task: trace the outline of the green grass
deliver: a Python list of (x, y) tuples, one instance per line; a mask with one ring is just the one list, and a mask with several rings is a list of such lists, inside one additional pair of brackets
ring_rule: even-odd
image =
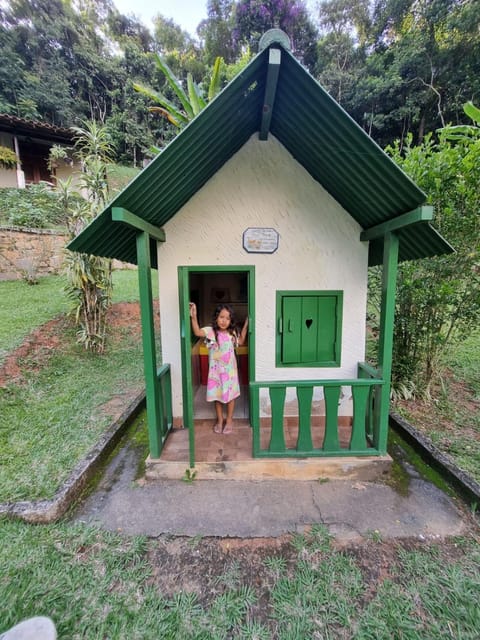
[(456, 379), (462, 380), (471, 387), (474, 393), (474, 398), (480, 401), (480, 330), (473, 333), (462, 342), (449, 350), (445, 357), (446, 364), (454, 370)]
[(123, 190), (130, 181), (137, 176), (141, 169), (119, 165), (109, 165), (107, 170), (108, 174), (108, 181), (110, 189), (113, 194), (122, 190)]
[(43, 323), (68, 310), (68, 301), (63, 292), (64, 280), (59, 276), (48, 276), (40, 279), (37, 285), (29, 285), (22, 280), (0, 281), (0, 298), (3, 302), (0, 306), (0, 361), (10, 351), (17, 347), (32, 330)]
[(456, 402), (456, 391), (448, 381), (444, 381), (441, 395), (437, 399), (438, 410), (442, 413), (452, 426), (448, 431), (432, 429), (429, 434), (433, 442), (452, 457), (458, 466), (472, 476), (480, 484), (480, 331), (473, 333), (464, 341), (450, 348), (444, 356), (445, 364), (453, 371), (455, 381), (459, 381), (472, 391), (467, 397), (468, 402)]
[(77, 463), (97, 441), (111, 421), (110, 416), (99, 412), (97, 408), (116, 394), (120, 393), (130, 386), (142, 387), (143, 383), (142, 354), (139, 340), (135, 340), (127, 333), (118, 337), (106, 355), (100, 356), (93, 355), (77, 345), (72, 331), (68, 346), (57, 351), (46, 365), (37, 370), (34, 362), (28, 363), (34, 366), (22, 385), (12, 385), (0, 389), (0, 449), (2, 453), (2, 464), (0, 468), (0, 501), (46, 498), (52, 497), (56, 490), (69, 474)]
[[(127, 269), (117, 270), (113, 272), (113, 296), (112, 301), (113, 303), (126, 301), (127, 302), (138, 301), (139, 297), (138, 273), (136, 268), (134, 269)], [(152, 292), (154, 298), (158, 298), (158, 276), (157, 271), (152, 271)]]
[[(143, 384), (143, 360), (140, 340), (125, 329), (110, 337), (106, 355), (92, 355), (75, 342), (74, 329), (64, 329), (70, 338), (39, 367), (34, 360), (24, 362), (27, 372), (24, 383), (0, 388), (0, 450), (3, 454), (0, 469), (0, 502), (51, 498), (78, 462), (97, 441), (111, 421), (110, 416), (99, 408), (113, 396), (130, 387), (141, 388)], [(28, 333), (39, 324), (63, 311), (65, 305), (60, 277), (41, 279), (40, 285), (30, 286), (21, 281), (0, 283), (0, 294), (7, 304), (2, 305), (0, 326), (10, 349), (21, 342)], [(114, 300), (134, 300), (138, 298), (137, 273), (131, 270), (114, 272)]]
[[(2, 572), (0, 576), (0, 633), (24, 618), (36, 615), (50, 615), (56, 624), (59, 639), (110, 638), (185, 640), (262, 639), (291, 640), (318, 638), (329, 640), (477, 640), (480, 626), (480, 609), (478, 605), (480, 544), (472, 539), (417, 545), (399, 543), (390, 550), (388, 568), (382, 558), (383, 545), (370, 542), (363, 547), (334, 549), (321, 527), (292, 544), (276, 548), (276, 565), (282, 567), (281, 574), (272, 570), (272, 557), (266, 556), (251, 585), (247, 583), (248, 567), (236, 560), (234, 549), (227, 553), (228, 563), (208, 567), (210, 582), (199, 598), (196, 594), (172, 587), (168, 595), (162, 592), (158, 581), (162, 570), (161, 560), (155, 559), (160, 543), (140, 537), (127, 537), (80, 525), (60, 524), (44, 526), (34, 526), (0, 519), (0, 545), (2, 549)], [(200, 553), (201, 540), (190, 554)], [(283, 553), (287, 561), (281, 563)]]
[(450, 456), (455, 464), (480, 484), (480, 331), (471, 333), (464, 341), (449, 347), (443, 354), (442, 363), (443, 368), (439, 383), (433, 386), (431, 399), (423, 405), (416, 402), (402, 402), (397, 408), (412, 424), (423, 432), (441, 451)]
[[(61, 314), (67, 313), (69, 309), (69, 302), (64, 292), (65, 280), (63, 276), (48, 276), (39, 279), (38, 285), (30, 285), (22, 280), (8, 281), (0, 281), (0, 298), (3, 302), (0, 306), (0, 364), (7, 353), (17, 347), (30, 332), (45, 322)], [(113, 277), (113, 302), (138, 300), (138, 277), (136, 269), (114, 270)], [(152, 277), (152, 287), (154, 296), (158, 296), (158, 279), (154, 270)]]

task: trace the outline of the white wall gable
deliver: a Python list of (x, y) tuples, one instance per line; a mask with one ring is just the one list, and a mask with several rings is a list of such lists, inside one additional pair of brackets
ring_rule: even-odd
[[(356, 377), (356, 364), (364, 359), (368, 245), (359, 241), (361, 228), (341, 206), (319, 185), (271, 134), (268, 141), (259, 141), (256, 133), (179, 212), (165, 225), (166, 242), (159, 245), (158, 264), (160, 283), (160, 303), (163, 361), (172, 364), (175, 416), (181, 403), (181, 373), (177, 266), (211, 266), (254, 265), (256, 281), (255, 302), (256, 380), (268, 380), (346, 378)], [(344, 292), (342, 361), (340, 368), (275, 368), (275, 292), (279, 290), (340, 290)], [(243, 232), (249, 227), (273, 227), (279, 234), (279, 248), (274, 254), (249, 254), (242, 247)]]

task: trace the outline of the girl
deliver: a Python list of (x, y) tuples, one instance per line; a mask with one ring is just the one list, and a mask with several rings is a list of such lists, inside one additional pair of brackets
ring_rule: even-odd
[[(213, 429), (215, 433), (232, 434), (234, 408), (235, 400), (240, 394), (236, 357), (233, 349), (237, 346), (241, 346), (245, 343), (248, 324), (248, 317), (246, 318), (240, 334), (235, 327), (233, 309), (227, 304), (217, 305), (212, 320), (212, 326), (200, 328), (198, 322), (196, 304), (190, 303), (190, 313), (193, 332), (195, 336), (205, 339), (209, 353), (209, 368), (207, 390), (207, 402), (215, 402), (216, 418), (216, 423)], [(223, 408), (226, 404), (226, 419), (224, 427)]]

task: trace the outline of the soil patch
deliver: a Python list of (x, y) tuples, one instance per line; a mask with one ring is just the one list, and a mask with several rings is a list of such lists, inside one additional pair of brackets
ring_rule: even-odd
[(340, 544), (333, 540), (329, 549), (310, 548), (307, 542), (300, 550), (291, 534), (276, 538), (264, 538), (260, 539), (160, 537), (153, 541), (150, 547), (148, 560), (152, 570), (151, 581), (165, 598), (172, 598), (181, 592), (195, 593), (200, 604), (208, 607), (218, 595), (229, 589), (237, 589), (247, 585), (253, 588), (257, 595), (255, 618), (266, 623), (271, 612), (270, 592), (279, 579), (292, 578), (298, 569), (299, 559), (315, 565), (333, 551), (340, 552), (353, 560), (361, 572), (365, 586), (362, 602), (362, 606), (373, 600), (384, 580), (398, 580), (399, 554), (406, 550), (412, 551), (436, 549), (445, 563), (453, 563), (464, 557), (466, 551), (465, 538), (424, 542), (416, 539), (376, 542), (367, 540), (354, 544)]
[[(0, 387), (5, 387), (10, 384), (24, 385), (26, 379), (26, 375), (39, 370), (47, 364), (49, 360), (55, 353), (67, 351), (71, 347), (74, 340), (72, 323), (64, 314), (39, 326), (26, 337), (20, 346), (8, 354), (0, 367)], [(132, 335), (141, 337), (140, 306), (138, 302), (122, 302), (112, 305), (108, 313), (109, 339), (114, 343), (117, 335), (127, 332)]]

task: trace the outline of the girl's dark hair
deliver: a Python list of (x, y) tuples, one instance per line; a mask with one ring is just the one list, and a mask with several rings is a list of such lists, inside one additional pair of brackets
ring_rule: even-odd
[(227, 330), (230, 334), (230, 335), (237, 336), (236, 323), (234, 315), (234, 311), (232, 307), (228, 304), (219, 304), (215, 309), (212, 318), (212, 327), (214, 331), (216, 339), (218, 343), (218, 330), (217, 321), (218, 317), (222, 310), (227, 310), (230, 315), (230, 324)]

